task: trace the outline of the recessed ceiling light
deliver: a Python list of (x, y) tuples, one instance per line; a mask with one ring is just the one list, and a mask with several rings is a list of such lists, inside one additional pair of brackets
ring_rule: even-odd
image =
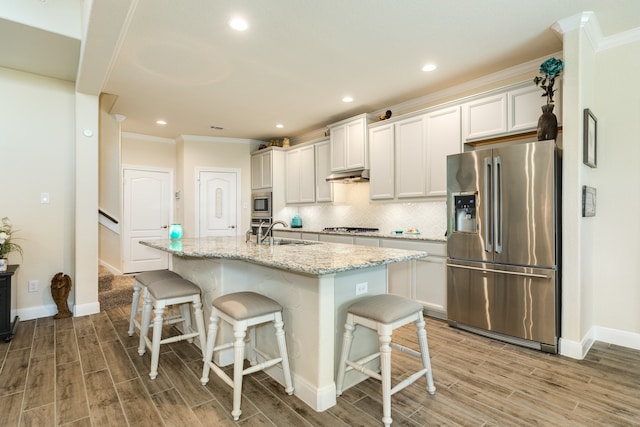
[(235, 17), (235, 18), (230, 19), (228, 23), (231, 28), (237, 31), (243, 31), (247, 30), (249, 26), (248, 22), (244, 19), (239, 17)]
[(433, 71), (438, 67), (434, 64), (427, 64), (422, 67), (422, 71), (428, 72)]
[(342, 98), (342, 102), (348, 103), (353, 102), (353, 98), (350, 96), (346, 96)]
[(284, 127), (284, 125), (282, 124), (276, 124), (276, 128), (279, 128), (280, 129)]
[(156, 120), (156, 124), (161, 125), (165, 125), (168, 123), (164, 120)]

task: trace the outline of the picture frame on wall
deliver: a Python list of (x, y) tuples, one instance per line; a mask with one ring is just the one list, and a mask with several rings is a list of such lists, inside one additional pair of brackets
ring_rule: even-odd
[(583, 136), (584, 140), (583, 155), (583, 163), (592, 168), (597, 168), (597, 119), (590, 109), (586, 108), (584, 111), (584, 121)]

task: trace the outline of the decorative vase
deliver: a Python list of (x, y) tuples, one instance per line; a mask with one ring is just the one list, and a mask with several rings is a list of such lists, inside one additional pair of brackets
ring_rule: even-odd
[(7, 271), (8, 263), (8, 259), (6, 258), (0, 258), (0, 272), (2, 272)]
[(169, 237), (172, 239), (181, 239), (183, 235), (182, 225), (178, 224), (171, 224), (169, 232)]
[(553, 112), (554, 104), (546, 104), (541, 107), (542, 110), (542, 114), (539, 118), (537, 128), (537, 137), (538, 141), (548, 140), (552, 140), (556, 138), (558, 129), (557, 118)]

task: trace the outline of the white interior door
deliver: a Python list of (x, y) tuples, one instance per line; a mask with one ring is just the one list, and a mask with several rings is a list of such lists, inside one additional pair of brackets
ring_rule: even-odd
[(171, 198), (171, 174), (167, 171), (159, 171), (135, 169), (124, 169), (123, 182), (123, 272), (128, 273), (168, 268), (169, 257), (167, 253), (138, 244), (140, 240), (164, 239), (168, 238), (168, 226), (170, 222)]
[(199, 215), (199, 237), (218, 236), (236, 236), (238, 225), (238, 187), (237, 189), (238, 176), (238, 172), (200, 171), (199, 176), (199, 205), (198, 209)]

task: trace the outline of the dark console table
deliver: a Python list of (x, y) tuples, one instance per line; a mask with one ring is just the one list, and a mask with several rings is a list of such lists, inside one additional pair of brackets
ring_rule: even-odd
[(0, 339), (4, 339), (6, 341), (10, 341), (15, 333), (19, 319), (17, 315), (12, 323), (11, 320), (11, 283), (12, 277), (19, 266), (17, 265), (9, 265), (6, 271), (0, 272)]

